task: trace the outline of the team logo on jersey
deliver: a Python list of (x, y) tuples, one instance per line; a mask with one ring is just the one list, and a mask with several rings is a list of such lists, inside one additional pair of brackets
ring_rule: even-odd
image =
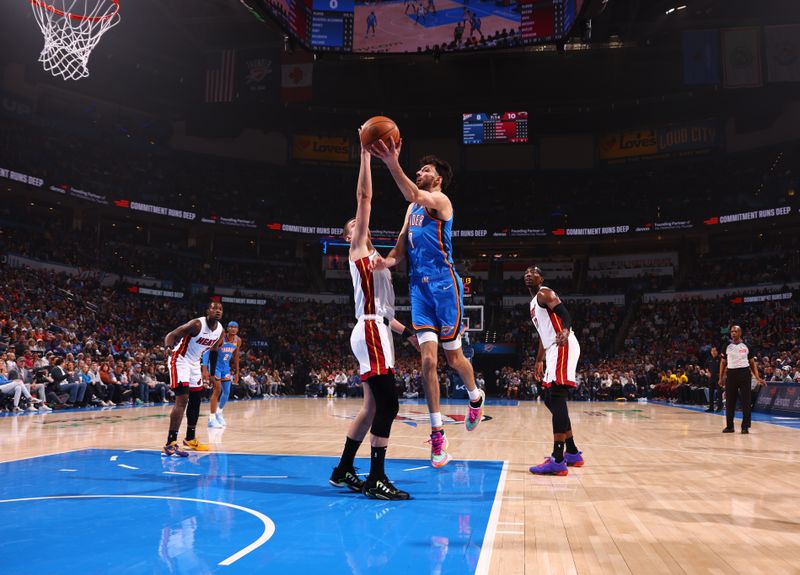
[[(418, 423), (426, 424), (430, 422), (430, 416), (428, 412), (407, 412), (399, 414), (395, 417), (395, 421), (403, 423), (416, 428)], [(464, 423), (466, 416), (463, 414), (442, 414), (442, 420), (444, 425), (455, 425)], [(349, 413), (345, 414), (333, 414), (334, 417), (351, 420), (355, 419), (357, 413)], [(484, 414), (481, 421), (490, 421), (492, 417)]]
[(218, 340), (214, 339), (212, 339), (200, 338), (196, 340), (196, 344), (202, 346), (212, 346)]

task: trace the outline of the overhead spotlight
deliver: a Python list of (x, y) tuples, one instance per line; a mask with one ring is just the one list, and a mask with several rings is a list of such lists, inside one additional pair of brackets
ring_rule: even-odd
[(668, 15), (674, 12), (675, 12), (675, 8), (671, 8), (667, 10), (665, 14)]

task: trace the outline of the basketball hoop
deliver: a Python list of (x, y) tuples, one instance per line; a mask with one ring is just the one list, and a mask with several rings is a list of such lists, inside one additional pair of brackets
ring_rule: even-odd
[(44, 46), (39, 58), (45, 70), (66, 80), (77, 80), (89, 76), (87, 64), (92, 51), (96, 46), (103, 34), (119, 22), (119, 0), (48, 0), (29, 0), (38, 24), (44, 36)]

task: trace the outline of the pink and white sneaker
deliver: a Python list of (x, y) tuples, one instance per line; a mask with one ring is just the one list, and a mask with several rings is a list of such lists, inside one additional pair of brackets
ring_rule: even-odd
[(434, 468), (440, 468), (445, 466), (450, 460), (449, 454), (447, 453), (448, 443), (447, 439), (443, 431), (439, 432), (432, 432), (429, 441), (427, 442), (431, 444), (431, 463)]
[(468, 413), (465, 419), (465, 424), (467, 431), (473, 431), (480, 423), (483, 416), (483, 409), (485, 401), (485, 394), (483, 390), (479, 390), (481, 396), (480, 401), (480, 406), (476, 408), (468, 404)]

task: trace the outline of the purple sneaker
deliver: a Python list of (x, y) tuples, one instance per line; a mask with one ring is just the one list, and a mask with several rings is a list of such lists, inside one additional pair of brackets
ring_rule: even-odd
[(188, 452), (180, 449), (176, 441), (173, 441), (163, 447), (163, 455), (169, 457), (188, 457)]
[(567, 466), (582, 467), (585, 463), (582, 457), (582, 452), (580, 451), (575, 454), (571, 454), (567, 452), (564, 453), (564, 461), (566, 462)]
[(553, 457), (549, 456), (545, 458), (542, 464), (530, 468), (529, 471), (534, 474), (541, 475), (549, 475), (564, 476), (568, 475), (568, 470), (566, 460), (564, 460), (560, 463), (556, 462)]

